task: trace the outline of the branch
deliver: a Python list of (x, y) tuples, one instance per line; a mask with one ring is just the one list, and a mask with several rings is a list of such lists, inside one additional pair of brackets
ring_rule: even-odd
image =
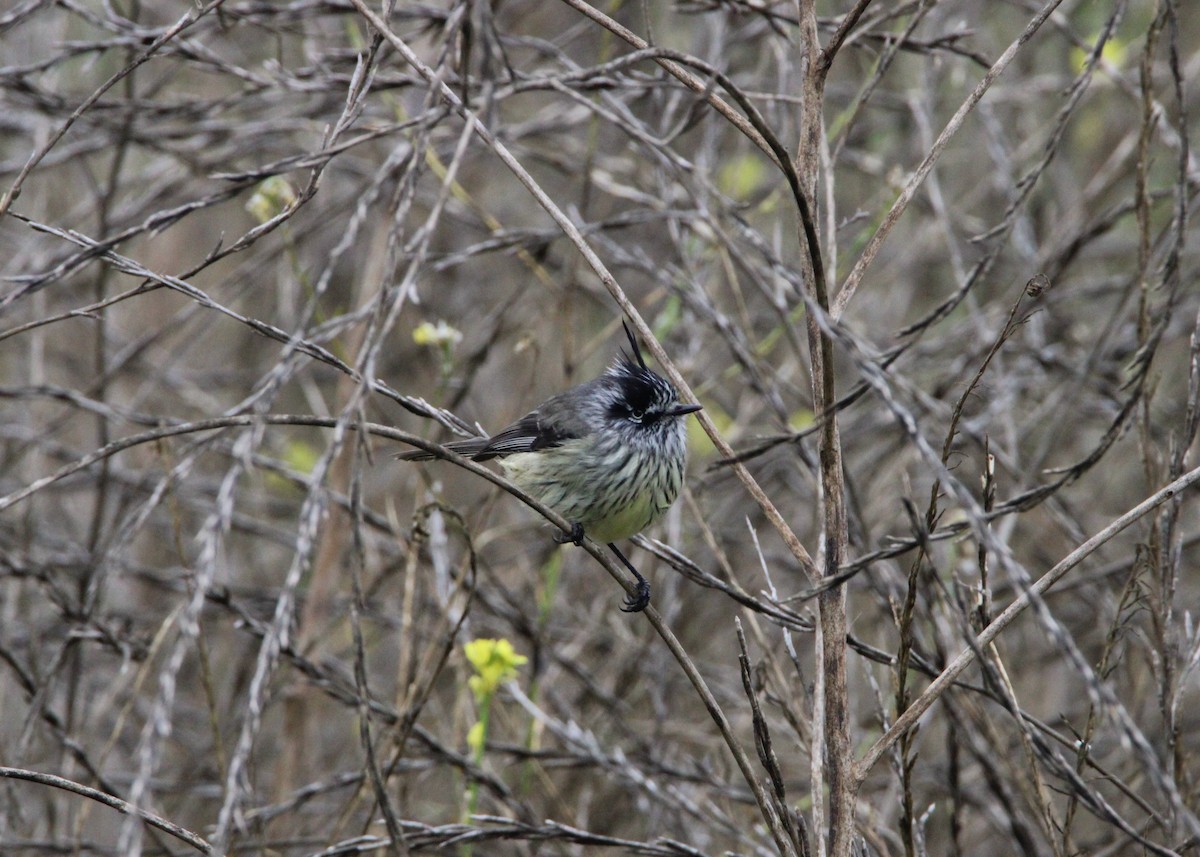
[(19, 768), (0, 767), (0, 777), (27, 781), (49, 786), (80, 795), (115, 809), (122, 814), (134, 816), (141, 819), (149, 825), (174, 836), (204, 854), (218, 854), (214, 847), (200, 836), (186, 829), (128, 802), (109, 794), (58, 776)]
[(854, 768), (857, 781), (862, 782), (880, 757), (930, 708), (964, 670), (974, 662), (977, 652), (982, 651), (1029, 606), (1083, 560), (1130, 525), (1200, 481), (1200, 468), (1196, 468), (1163, 488), (1118, 518), (1065, 557), (1011, 604), (975, 638), (971, 645), (960, 653), (876, 742), (867, 751)]

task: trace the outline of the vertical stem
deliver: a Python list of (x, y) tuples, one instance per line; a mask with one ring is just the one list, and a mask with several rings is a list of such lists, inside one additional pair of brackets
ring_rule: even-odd
[[(481, 766), (488, 734), (491, 704), (493, 696), (490, 692), (479, 703), (479, 718), (477, 722), (480, 728), (480, 735), (479, 742), (472, 755), (472, 759), (476, 766)], [(468, 784), (467, 797), (467, 804), (463, 812), (462, 824), (469, 824), (478, 807), (479, 789), (479, 780), (472, 776)], [(460, 854), (464, 857), (471, 857), (473, 849), (472, 843), (468, 842), (460, 846)]]
[(827, 770), (829, 790), (830, 857), (849, 857), (855, 831), (855, 809), (857, 785), (853, 777), (849, 727), (848, 694), (846, 674), (846, 620), (844, 587), (839, 586), (821, 593), (818, 600), (824, 643), (821, 667), (825, 684), (825, 719)]
[[(820, 669), (823, 673), (826, 765), (829, 794), (828, 819), (831, 857), (849, 857), (854, 839), (857, 784), (854, 775), (851, 747), (846, 655), (846, 592), (842, 585), (823, 592), (817, 600), (823, 641)], [(844, 486), (838, 425), (833, 406), (837, 399), (831, 338), (821, 330), (813, 312), (807, 313), (807, 323), (811, 363), (814, 412), (821, 415), (820, 460), (823, 509), (824, 576), (836, 575), (845, 558), (847, 534)], [(813, 201), (820, 160), (823, 96), (829, 57), (819, 44), (814, 0), (801, 0), (800, 38), (806, 57), (803, 93), (801, 138), (795, 162), (806, 200)], [(806, 278), (813, 298), (822, 312), (829, 313), (829, 304), (819, 243), (815, 238), (816, 217), (810, 201), (807, 211), (801, 211), (800, 247), (807, 247), (810, 266)]]

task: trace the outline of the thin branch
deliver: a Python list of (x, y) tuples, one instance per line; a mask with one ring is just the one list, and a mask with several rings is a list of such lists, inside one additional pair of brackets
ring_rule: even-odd
[(167, 833), (186, 843), (201, 853), (216, 855), (220, 853), (202, 837), (159, 816), (114, 796), (59, 776), (23, 769), (0, 766), (0, 778), (23, 780), (53, 787), (82, 796), (114, 809), (124, 815), (136, 817), (151, 826)]
[(1071, 552), (1043, 575), (993, 620), (931, 683), (887, 731), (870, 746), (855, 766), (855, 774), (861, 782), (878, 760), (901, 736), (915, 725), (920, 718), (946, 691), (960, 674), (973, 663), (978, 652), (982, 651), (1038, 598), (1086, 558), (1130, 525), (1200, 481), (1200, 468), (1196, 468), (1158, 491), (1122, 515)]

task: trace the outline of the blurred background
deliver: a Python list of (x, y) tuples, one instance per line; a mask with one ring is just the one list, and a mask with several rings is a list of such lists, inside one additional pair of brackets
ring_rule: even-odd
[[(465, 854), (777, 854), (743, 777), (682, 669), (644, 619), (619, 612), (623, 591), (583, 550), (554, 546), (551, 526), (489, 483), (444, 463), (394, 462), (406, 445), (368, 431), (371, 422), (441, 441), (473, 426), (495, 432), (551, 394), (600, 373), (624, 344), (618, 306), (593, 271), (498, 156), (347, 1), (164, 3), (16, 0), (0, 11), (0, 194), (17, 189), (0, 225), (0, 765), (63, 777), (147, 809), (233, 853), (297, 855), (453, 849)], [(1103, 527), (1191, 467), (1197, 416), (1196, 163), (1200, 21), (1173, 2), (870, 2), (835, 54), (818, 114), (804, 110), (806, 4), (718, 1), (595, 6), (652, 44), (687, 53), (729, 76), (792, 154), (810, 123), (823, 122), (814, 200), (830, 289), (841, 309), (837, 375), (849, 515), (849, 672), (853, 746), (860, 753), (1021, 589)], [(822, 552), (820, 489), (798, 221), (783, 173), (704, 97), (725, 92), (698, 66), (699, 94), (649, 58), (620, 63), (635, 48), (577, 4), (514, 1), (395, 5), (389, 25), (486, 126), (581, 229), (733, 447), (813, 556)], [(1194, 492), (1186, 492), (1104, 544), (1013, 626), (870, 774), (859, 797), (860, 854), (1060, 854), (1182, 853), (1196, 846), (1198, 693)], [(747, 749), (756, 741), (734, 625), (740, 620), (788, 806), (813, 853), (824, 853), (813, 785), (815, 650), (810, 582), (700, 427), (693, 424), (688, 487), (669, 515), (625, 551), (653, 584), (653, 602), (701, 672)], [(12, 777), (0, 782), (0, 845), (5, 854), (190, 854), (194, 847), (77, 794)], [(1011, 62), (961, 123), (862, 274), (850, 272), (934, 142), (996, 61), (1026, 32)], [(982, 551), (959, 491), (972, 494), (1016, 564)], [(827, 46), (852, 4), (817, 3), (817, 36)]]

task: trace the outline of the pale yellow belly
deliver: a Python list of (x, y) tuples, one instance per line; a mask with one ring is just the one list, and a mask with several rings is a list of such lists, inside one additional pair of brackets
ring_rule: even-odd
[(602, 520), (583, 523), (586, 535), (599, 542), (607, 543), (631, 537), (649, 526), (660, 514), (655, 508), (651, 492), (645, 491), (635, 501), (621, 508), (615, 514), (610, 514)]

